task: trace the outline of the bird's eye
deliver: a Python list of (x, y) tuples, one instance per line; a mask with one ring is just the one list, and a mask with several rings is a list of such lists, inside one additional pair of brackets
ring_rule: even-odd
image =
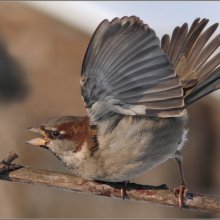
[(57, 131), (52, 131), (50, 134), (52, 139), (55, 139), (59, 137), (60, 133)]

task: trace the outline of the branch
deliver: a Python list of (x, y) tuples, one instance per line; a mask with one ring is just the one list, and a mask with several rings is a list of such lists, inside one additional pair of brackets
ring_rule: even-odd
[[(50, 187), (54, 187), (59, 189), (66, 190), (88, 194), (92, 195), (91, 194), (122, 199), (121, 194), (121, 190), (123, 186), (121, 183), (108, 183), (93, 181), (89, 181), (76, 176), (71, 175), (62, 173), (43, 170), (30, 168), (20, 165), (10, 163), (17, 158), (16, 154), (12, 152), (9, 156), (0, 163), (0, 179), (2, 180), (34, 184), (42, 185)], [(166, 185), (156, 186), (148, 186), (132, 183), (128, 183), (126, 187), (126, 191), (127, 197), (126, 199), (139, 201), (147, 201), (159, 204), (165, 206), (178, 207), (178, 200), (175, 196), (172, 189), (168, 189)], [(187, 199), (185, 203), (184, 208), (205, 211), (213, 213), (220, 213), (220, 197), (199, 194), (197, 193), (191, 193), (187, 192)]]
[(18, 158), (18, 155), (14, 152), (9, 152), (7, 157), (1, 161), (0, 166), (0, 174), (6, 171), (15, 170), (20, 168), (24, 166), (21, 165), (15, 164), (12, 164), (13, 161), (17, 158)]

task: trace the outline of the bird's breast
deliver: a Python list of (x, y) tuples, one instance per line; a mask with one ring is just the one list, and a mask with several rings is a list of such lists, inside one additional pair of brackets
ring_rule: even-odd
[[(148, 170), (174, 156), (183, 140), (183, 136), (186, 122), (186, 117), (180, 118), (164, 118), (127, 116), (122, 118), (119, 122), (115, 123), (114, 128), (112, 128), (108, 131), (111, 121), (103, 121), (98, 128), (98, 137), (99, 149), (94, 156), (96, 158), (97, 170), (95, 174), (95, 179), (106, 181), (123, 181), (133, 178), (142, 172)], [(114, 117), (112, 120), (116, 120)]]

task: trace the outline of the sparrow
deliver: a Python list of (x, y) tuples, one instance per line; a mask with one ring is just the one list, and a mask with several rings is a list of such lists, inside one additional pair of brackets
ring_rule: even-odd
[(218, 22), (206, 28), (209, 19), (195, 19), (190, 27), (185, 22), (181, 27), (177, 26), (174, 30), (171, 37), (165, 34), (160, 41), (153, 30), (136, 16), (116, 18), (111, 21), (105, 20), (97, 27), (89, 43), (82, 66), (81, 77), (81, 91), (87, 112), (87, 116), (69, 116), (56, 118), (29, 129), (43, 136), (28, 141), (29, 144), (40, 146), (49, 150), (74, 174), (89, 180), (112, 182), (126, 182), (164, 162), (171, 158), (175, 159), (179, 167), (181, 178), (181, 184), (176, 191), (179, 198), (179, 204), (181, 208), (185, 200), (186, 184), (183, 171), (181, 150), (187, 140), (188, 126), (187, 107), (220, 87), (220, 53), (215, 53), (220, 44), (220, 34), (212, 38), (211, 37), (218, 27)]

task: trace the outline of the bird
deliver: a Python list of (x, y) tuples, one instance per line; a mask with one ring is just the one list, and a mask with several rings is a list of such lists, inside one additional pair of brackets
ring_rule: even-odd
[(137, 16), (125, 16), (120, 18), (117, 17), (110, 21), (106, 19), (100, 23), (90, 40), (83, 60), (81, 74), (81, 92), (87, 113), (85, 116), (67, 116), (51, 119), (29, 129), (41, 136), (28, 141), (29, 144), (39, 146), (52, 152), (65, 166), (73, 174), (88, 180), (125, 183), (139, 175), (157, 166), (171, 158), (177, 162), (180, 171), (181, 183), (175, 192), (178, 198), (179, 206), (183, 207), (187, 191), (186, 182), (184, 176), (181, 150), (187, 140), (188, 130), (188, 117), (187, 108), (196, 101), (220, 88), (220, 54), (218, 50), (220, 43), (220, 34), (214, 35), (219, 23), (207, 27), (209, 20), (205, 18), (197, 18), (189, 26), (186, 22), (181, 26), (176, 26), (171, 35), (165, 34), (160, 40), (153, 29), (146, 24)]

